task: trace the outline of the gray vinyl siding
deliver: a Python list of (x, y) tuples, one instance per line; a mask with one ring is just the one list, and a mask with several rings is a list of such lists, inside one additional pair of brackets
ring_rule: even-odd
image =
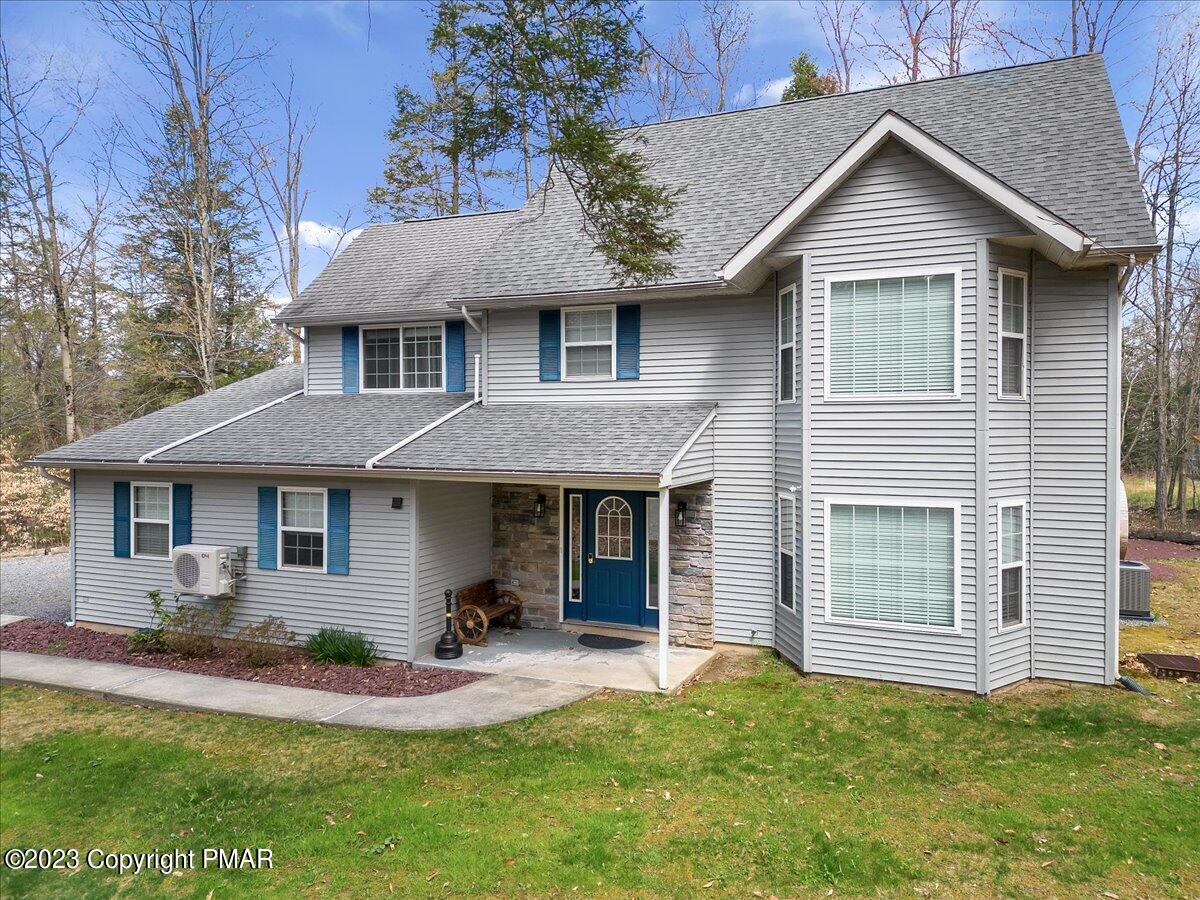
[(641, 360), (639, 381), (540, 382), (538, 378), (538, 315), (536, 310), (492, 312), (489, 322), (489, 402), (570, 401), (715, 401), (719, 404), (714, 426), (714, 626), (717, 641), (771, 644), (773, 631), (774, 523), (772, 479), (774, 294), (770, 279), (754, 296), (738, 299), (699, 299), (642, 303), (641, 316)]
[(997, 518), (998, 503), (1030, 499), (1032, 458), (1031, 427), (1032, 408), (1030, 401), (1031, 358), (1030, 321), (1026, 322), (1026, 400), (1000, 399), (1000, 345), (999, 268), (1021, 271), (1028, 275), (1027, 288), (1031, 298), (1028, 309), (1029, 320), (1036, 315), (1032, 301), (1032, 262), (1034, 254), (1030, 251), (992, 243), (989, 249), (989, 427), (988, 462), (989, 466), (988, 553), (988, 608), (989, 648), (988, 689), (993, 690), (1032, 676), (1032, 630), (1029, 624), (1029, 522), (1025, 522), (1025, 563), (1026, 621), (1022, 626), (1001, 630), (999, 623), (999, 525)]
[(1112, 337), (1117, 304), (1107, 271), (1068, 273), (1040, 260), (1034, 270), (1033, 369), (1033, 453), (1032, 554), (1034, 670), (1036, 676), (1106, 683), (1113, 675), (1106, 663), (1106, 635), (1112, 624), (1111, 566), (1115, 564), (1115, 511), (1109, 497), (1112, 466), (1111, 381), (1115, 366), (1110, 354), (1120, 352)]
[[(388, 657), (406, 658), (408, 644), (411, 483), (402, 481), (330, 480), (289, 476), (283, 481), (270, 477), (190, 475), (175, 472), (172, 480), (192, 484), (192, 542), (198, 544), (248, 546), (246, 577), (234, 602), (235, 627), (273, 615), (281, 618), (302, 637), (326, 624), (366, 633)], [(115, 473), (76, 470), (75, 589), (78, 621), (137, 627), (149, 625), (148, 590), (158, 590), (171, 597), (171, 565), (168, 561), (113, 557), (113, 481), (166, 480), (140, 473)], [(350, 575), (257, 569), (257, 486), (266, 484), (350, 489)], [(390, 508), (394, 495), (406, 498), (403, 511)]]
[(417, 484), (417, 572), (415, 657), (429, 652), (444, 626), (444, 590), (456, 590), (491, 577), (491, 507), (492, 485), (488, 483), (425, 481)]
[(684, 455), (675, 466), (671, 474), (671, 484), (684, 485), (712, 479), (714, 475), (715, 451), (714, 423), (709, 423)]
[(804, 619), (807, 600), (804, 589), (804, 568), (807, 564), (803, 536), (803, 449), (804, 433), (803, 352), (806, 335), (806, 324), (803, 313), (802, 263), (796, 262), (780, 270), (774, 279), (777, 321), (775, 326), (776, 354), (773, 365), (776, 388), (775, 397), (779, 397), (778, 344), (778, 293), (794, 284), (794, 330), (795, 344), (792, 370), (795, 400), (775, 403), (775, 442), (776, 448), (774, 476), (776, 492), (793, 492), (796, 499), (794, 530), (797, 557), (794, 576), (793, 609), (777, 604), (775, 608), (776, 620), (775, 647), (788, 660), (801, 669), (808, 669), (804, 654)]
[[(309, 326), (306, 362), (308, 366), (308, 393), (342, 393), (342, 362), (341, 325), (329, 326)], [(468, 393), (473, 392), (474, 354), (481, 352), (481, 336), (468, 324), (465, 328), (466, 346), (466, 387)]]
[[(895, 143), (884, 146), (781, 243), (778, 250), (809, 255), (809, 302), (802, 328), (810, 360), (811, 456), (809, 512), (811, 533), (805, 561), (813, 570), (805, 620), (810, 632), (812, 671), (894, 680), (969, 690), (976, 690), (975, 601), (975, 286), (976, 239), (1022, 234), (1023, 229), (1009, 217)], [(961, 399), (841, 402), (824, 400), (825, 279), (826, 275), (934, 266), (960, 268), (960, 329)], [(958, 594), (962, 626), (958, 633), (938, 633), (826, 621), (824, 503), (830, 497), (901, 499), (926, 498), (961, 502)], [(798, 466), (785, 450), (781, 471)]]

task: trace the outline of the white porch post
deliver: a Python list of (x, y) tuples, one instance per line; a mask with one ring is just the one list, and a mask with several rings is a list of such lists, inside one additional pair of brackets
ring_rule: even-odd
[(671, 518), (670, 501), (670, 489), (664, 487), (659, 490), (658, 521), (658, 571), (659, 645), (659, 689), (666, 690), (668, 686), (669, 610), (669, 583), (670, 561), (669, 527)]

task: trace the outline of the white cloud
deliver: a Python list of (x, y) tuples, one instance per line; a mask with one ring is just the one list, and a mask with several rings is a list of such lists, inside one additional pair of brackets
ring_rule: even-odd
[(782, 77), (765, 83), (759, 90), (758, 105), (768, 105), (780, 103), (782, 100), (782, 95), (784, 90), (791, 81), (791, 77)]
[(353, 229), (347, 232), (336, 226), (324, 224), (313, 220), (302, 220), (299, 224), (299, 236), (301, 244), (308, 248), (319, 249), (327, 253), (343, 249), (361, 233), (362, 228)]

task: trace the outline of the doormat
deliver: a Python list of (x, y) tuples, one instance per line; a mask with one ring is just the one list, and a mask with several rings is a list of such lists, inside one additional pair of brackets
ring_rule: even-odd
[(645, 642), (626, 638), (597, 634), (586, 633), (579, 636), (578, 641), (580, 645), (591, 649), (610, 650), (630, 649), (641, 645)]

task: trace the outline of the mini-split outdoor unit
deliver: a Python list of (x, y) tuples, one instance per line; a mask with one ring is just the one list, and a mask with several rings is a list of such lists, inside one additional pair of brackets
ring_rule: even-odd
[(212, 597), (233, 596), (236, 591), (237, 575), (234, 564), (240, 559), (239, 548), (232, 546), (211, 546), (188, 544), (175, 547), (172, 551), (172, 567), (173, 589), (174, 593)]

